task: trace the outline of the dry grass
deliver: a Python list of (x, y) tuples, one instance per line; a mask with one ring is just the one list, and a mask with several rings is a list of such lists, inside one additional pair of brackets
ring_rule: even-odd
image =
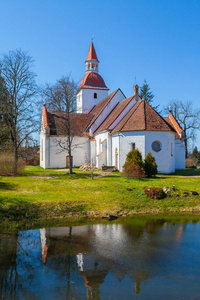
[[(14, 155), (9, 153), (7, 154), (5, 153), (0, 155), (0, 176), (10, 176), (15, 175), (15, 164)], [(19, 158), (18, 161), (17, 171), (17, 175), (21, 175), (23, 173), (24, 167), (25, 166), (24, 162), (22, 158)]]

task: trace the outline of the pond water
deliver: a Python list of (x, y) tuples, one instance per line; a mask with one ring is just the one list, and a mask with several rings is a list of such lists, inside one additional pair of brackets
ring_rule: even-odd
[(0, 234), (0, 299), (42, 299), (106, 299), (200, 299), (200, 223), (172, 224), (164, 220), (148, 220), (140, 224), (137, 218), (137, 222), (132, 221), (121, 224), (116, 223), (54, 228), (44, 228), (36, 230), (20, 231), (18, 233)]

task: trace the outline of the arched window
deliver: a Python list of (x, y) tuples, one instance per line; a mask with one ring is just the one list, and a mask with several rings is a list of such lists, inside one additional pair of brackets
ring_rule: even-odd
[(92, 63), (92, 69), (94, 69), (95, 65), (96, 64)]

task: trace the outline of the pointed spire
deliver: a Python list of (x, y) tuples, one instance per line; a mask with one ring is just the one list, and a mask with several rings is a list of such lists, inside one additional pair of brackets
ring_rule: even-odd
[(91, 61), (91, 60), (99, 62), (98, 61), (98, 60), (95, 49), (93, 43), (93, 41), (91, 41), (91, 42), (88, 54), (86, 61)]

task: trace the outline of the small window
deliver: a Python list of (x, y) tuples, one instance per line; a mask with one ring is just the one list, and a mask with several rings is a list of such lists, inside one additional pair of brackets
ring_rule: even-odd
[(94, 93), (94, 98), (97, 98), (97, 93)]
[(158, 141), (154, 141), (152, 144), (152, 150), (156, 152), (159, 152), (161, 149), (161, 143)]
[(131, 146), (131, 150), (134, 150), (135, 148), (135, 143), (132, 143)]
[(95, 64), (93, 62), (92, 64), (92, 69), (96, 68), (95, 67)]

